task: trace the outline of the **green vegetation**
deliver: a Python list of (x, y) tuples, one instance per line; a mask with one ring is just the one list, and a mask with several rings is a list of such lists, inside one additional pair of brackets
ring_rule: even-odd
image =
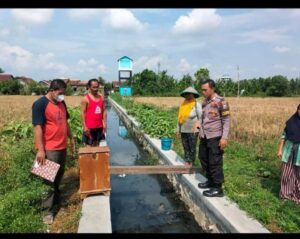
[[(224, 191), (228, 197), (238, 204), (241, 209), (246, 211), (251, 217), (255, 218), (259, 221), (272, 232), (300, 232), (300, 207), (291, 201), (284, 201), (279, 198), (281, 162), (275, 156), (278, 140), (266, 140), (257, 138), (253, 140), (253, 144), (241, 143), (230, 141), (224, 155), (224, 172), (225, 176)], [(156, 117), (150, 117), (149, 110), (153, 107), (142, 104), (134, 103), (130, 98), (120, 97), (117, 93), (110, 96), (125, 108), (125, 109), (138, 120), (143, 119), (142, 129), (149, 134), (151, 128), (145, 128), (145, 124), (155, 124)], [(176, 126), (177, 113), (177, 109), (167, 110), (160, 108), (154, 108), (161, 111), (159, 114), (163, 121), (168, 122), (169, 131), (175, 130)], [(181, 140), (175, 138), (173, 133), (174, 142), (173, 149), (183, 158), (183, 150)], [(198, 157), (194, 165), (200, 165)], [(158, 128), (156, 132), (161, 132)], [(151, 115), (155, 112), (151, 111)]]
[(35, 153), (33, 148), (32, 137), (27, 138), (27, 124), (24, 124), (24, 131), (22, 131), (22, 124), (19, 124), (15, 127), (9, 126), (7, 130), (2, 134), (0, 135), (1, 139), (0, 154), (1, 152), (0, 169), (0, 232), (43, 232), (45, 228), (41, 218), (40, 200), (42, 196), (46, 191), (47, 187), (43, 185), (41, 180), (30, 173)]
[[(194, 86), (199, 92), (200, 88), (200, 83), (204, 80), (210, 78), (209, 70), (205, 68), (201, 68), (194, 73), (194, 80), (189, 74), (185, 75), (180, 79), (176, 79), (172, 76), (168, 75), (166, 70), (159, 73), (158, 74), (151, 70), (147, 69), (133, 75), (131, 79), (127, 82), (123, 83), (123, 85), (130, 85), (134, 96), (178, 96), (182, 90), (189, 86)], [(287, 79), (287, 77), (280, 75), (276, 75), (271, 77), (263, 78), (244, 79), (239, 81), (241, 96), (257, 96), (261, 97), (270, 96), (294, 96), (300, 94), (300, 78), (292, 79)], [(216, 83), (217, 93), (228, 96), (237, 96), (238, 88), (238, 82), (234, 79), (214, 79)]]
[[(44, 185), (41, 179), (30, 173), (33, 161), (36, 153), (34, 149), (33, 140), (33, 128), (31, 123), (27, 122), (12, 122), (5, 127), (0, 134), (0, 156), (1, 154), (0, 164), (0, 232), (13, 233), (24, 233), (45, 232), (46, 228), (42, 221), (41, 208), (41, 198), (47, 191), (48, 186)], [(77, 108), (69, 108), (70, 117), (69, 121), (78, 147), (81, 142), (81, 137), (82, 131), (80, 117), (80, 110), (78, 106)], [(67, 160), (66, 169), (75, 165), (76, 161)], [(80, 216), (80, 212), (74, 214), (73, 221)], [(66, 224), (70, 223), (66, 220)]]
[(22, 90), (22, 85), (20, 84), (18, 80), (14, 79), (6, 81), (4, 81), (0, 82), (0, 94), (9, 95), (16, 95), (20, 94), (21, 88)]
[(176, 125), (177, 119), (172, 116), (177, 112), (176, 108), (169, 111), (165, 111), (160, 107), (144, 104), (140, 104), (136, 103), (131, 99), (122, 97), (117, 93), (110, 95), (115, 100), (126, 109), (128, 114), (136, 118), (140, 125), (141, 130), (146, 133), (153, 137), (161, 138), (162, 137), (169, 137), (174, 138), (177, 129), (173, 126)]

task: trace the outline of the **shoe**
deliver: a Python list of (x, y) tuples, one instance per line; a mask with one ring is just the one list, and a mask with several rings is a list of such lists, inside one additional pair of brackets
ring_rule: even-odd
[(212, 188), (203, 192), (203, 195), (207, 197), (222, 197), (224, 196), (223, 191), (221, 188)]
[(211, 182), (207, 181), (203, 183), (199, 183), (198, 186), (199, 188), (203, 189), (207, 188), (211, 188), (213, 186)]
[(48, 224), (46, 225), (51, 225), (53, 222), (53, 214), (49, 214), (43, 217), (43, 223)]

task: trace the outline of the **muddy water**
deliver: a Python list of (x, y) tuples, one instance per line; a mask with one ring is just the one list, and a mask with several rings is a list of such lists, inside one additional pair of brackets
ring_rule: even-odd
[[(111, 209), (112, 229), (114, 233), (201, 233), (202, 230), (194, 219), (193, 215), (187, 211), (189, 210), (178, 197), (164, 175), (111, 175), (111, 183), (112, 191), (110, 199)], [(129, 135), (125, 136), (127, 130), (122, 124), (113, 108), (107, 105), (108, 126), (107, 141), (111, 151), (110, 158), (110, 164), (115, 165), (141, 165), (152, 158), (148, 153), (141, 149), (135, 139)]]

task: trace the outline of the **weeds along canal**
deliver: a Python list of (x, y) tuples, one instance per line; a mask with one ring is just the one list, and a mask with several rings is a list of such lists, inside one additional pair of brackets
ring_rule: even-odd
[[(112, 190), (110, 198), (112, 227), (114, 233), (202, 233), (203, 231), (185, 205), (179, 198), (172, 186), (168, 181), (165, 175), (111, 175), (111, 186)], [(109, 102), (106, 102), (108, 127), (107, 132), (107, 141), (110, 148), (110, 164), (124, 166), (149, 164), (149, 161), (154, 162), (154, 158), (141, 148), (135, 138), (132, 137), (125, 127), (117, 114), (111, 106)]]

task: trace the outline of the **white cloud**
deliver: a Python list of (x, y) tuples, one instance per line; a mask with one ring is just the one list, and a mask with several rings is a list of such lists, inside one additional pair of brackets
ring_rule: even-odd
[(33, 57), (32, 53), (26, 50), (19, 46), (11, 45), (5, 42), (0, 42), (0, 52), (1, 52), (0, 56), (0, 60), (1, 64), (9, 65), (14, 67), (18, 69), (23, 69), (28, 67)]
[(180, 16), (178, 20), (176, 22), (172, 29), (174, 33), (185, 34), (198, 33), (211, 31), (219, 26), (221, 22), (221, 16), (220, 16), (216, 13), (216, 9), (194, 9), (187, 15), (189, 16)]
[(64, 64), (52, 62), (47, 63), (44, 67), (47, 70), (52, 70), (57, 71), (61, 74), (66, 74), (68, 72), (69, 68), (69, 67)]
[(107, 73), (107, 68), (104, 64), (100, 64), (97, 68), (100, 74), (104, 74)]
[(90, 58), (87, 62), (88, 65), (96, 65), (97, 63), (97, 62), (94, 58)]
[(273, 48), (273, 51), (279, 53), (285, 53), (290, 51), (290, 48), (282, 46), (283, 47), (277, 46)]
[(0, 31), (0, 37), (8, 37), (6, 36), (10, 35), (10, 30), (7, 28), (2, 28)]
[(282, 64), (274, 64), (272, 67), (275, 69), (283, 71), (298, 72), (300, 72), (300, 67), (290, 65)]
[(104, 24), (106, 24), (110, 27), (117, 30), (132, 31), (140, 31), (144, 29), (145, 25), (140, 22), (133, 14), (131, 11), (124, 9), (112, 9), (108, 11), (108, 15), (103, 19)]
[(180, 71), (184, 73), (188, 73), (191, 69), (191, 66), (189, 62), (184, 58), (182, 58), (181, 60), (180, 58), (179, 69)]
[(17, 21), (19, 21), (23, 23), (44, 24), (50, 21), (52, 17), (53, 13), (53, 10), (49, 9), (14, 9), (10, 11), (12, 15)]
[[(136, 70), (138, 71), (146, 69), (146, 68), (152, 70), (156, 72), (158, 69), (158, 65), (159, 61), (161, 63), (163, 59), (162, 56), (155, 56), (153, 57), (143, 56), (139, 58), (134, 62), (134, 68), (138, 69)], [(162, 70), (161, 68), (160, 70)]]
[(80, 73), (89, 72), (87, 73), (103, 74), (107, 73), (107, 67), (103, 64), (99, 64), (97, 60), (96, 61), (93, 57), (91, 58), (86, 60), (82, 59), (79, 60), (77, 64), (78, 64), (79, 67), (78, 70)]
[(205, 68), (209, 69), (211, 66), (211, 64), (207, 63), (206, 63), (200, 68)]
[(39, 71), (47, 70), (56, 71), (59, 73), (64, 74), (68, 72), (69, 68), (64, 64), (55, 62), (55, 55), (52, 53), (41, 54), (35, 55), (29, 51), (19, 46), (11, 45), (5, 42), (0, 42), (0, 64), (6, 66), (10, 67), (15, 69), (23, 74), (26, 72), (34, 70), (41, 70)]
[(238, 42), (242, 43), (248, 43), (261, 42), (266, 43), (275, 42), (284, 38), (285, 36), (286, 29), (282, 28), (275, 28), (273, 29), (261, 29), (244, 32), (240, 34), (239, 34), (242, 38), (243, 39)]
[(72, 18), (73, 19), (82, 19), (84, 20), (89, 19), (102, 14), (108, 10), (98, 9), (72, 9), (68, 11), (68, 16)]

